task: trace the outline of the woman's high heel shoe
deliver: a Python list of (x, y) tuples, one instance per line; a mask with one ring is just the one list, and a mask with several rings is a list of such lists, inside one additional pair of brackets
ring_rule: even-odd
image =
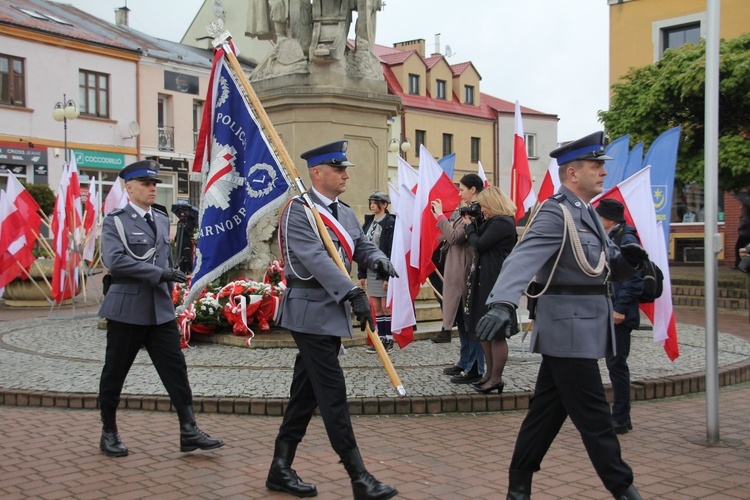
[(476, 388), (480, 387), (485, 384), (489, 381), (489, 379), (485, 380), (481, 380), (481, 378), (479, 381), (473, 382), (470, 384)]
[(496, 390), (497, 390), (498, 394), (501, 394), (503, 390), (504, 386), (504, 382), (502, 380), (496, 384), (494, 384), (490, 387), (484, 388), (480, 386), (475, 386), (475, 389), (481, 393), (488, 394)]

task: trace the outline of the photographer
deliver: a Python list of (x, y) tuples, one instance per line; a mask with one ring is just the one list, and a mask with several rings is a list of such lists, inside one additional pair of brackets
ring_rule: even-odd
[[(484, 189), (477, 197), (477, 202), (462, 210), (463, 220), (469, 245), (476, 250), (468, 283), (467, 301), (464, 308), (466, 325), (470, 336), (475, 337), (475, 322), (488, 311), (486, 302), (498, 276), (506, 257), (510, 254), (517, 240), (516, 226), (513, 216), (516, 209), (515, 204), (496, 186)], [(504, 385), (502, 376), (508, 356), (507, 339), (503, 336), (489, 341), (480, 341), (485, 357), (487, 369), (484, 377), (473, 385), (479, 392), (488, 393), (495, 391), (502, 392)]]
[[(458, 314), (466, 298), (466, 283), (470, 270), (474, 250), (468, 244), (462, 218), (457, 216), (453, 222), (444, 215), (441, 200), (437, 199), (431, 203), (432, 212), (436, 219), (438, 228), (441, 232), (441, 251), (444, 256), (445, 267), (442, 304), (443, 320), (442, 330), (432, 341), (438, 343), (450, 343), (452, 326), (457, 323), (460, 343), (460, 358), (456, 365), (444, 369), (443, 373), (452, 376), (451, 382), (465, 384), (479, 380), (484, 370), (484, 357), (476, 337), (472, 340), (464, 327), (463, 314)], [(475, 202), (478, 195), (484, 187), (483, 180), (476, 174), (467, 174), (459, 181), (459, 192), (463, 203), (468, 206)]]

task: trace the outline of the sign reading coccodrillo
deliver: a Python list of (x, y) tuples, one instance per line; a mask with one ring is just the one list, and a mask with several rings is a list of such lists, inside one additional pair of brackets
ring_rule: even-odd
[(106, 169), (120, 170), (124, 167), (125, 161), (124, 154), (102, 152), (81, 150), (75, 150), (75, 156), (77, 167), (88, 167)]

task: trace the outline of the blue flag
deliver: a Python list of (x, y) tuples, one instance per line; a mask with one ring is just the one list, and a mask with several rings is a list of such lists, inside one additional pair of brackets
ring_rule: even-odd
[(448, 176), (452, 181), (455, 167), (455, 160), (456, 156), (455, 152), (445, 156), (438, 161), (438, 163), (442, 169)]
[(639, 171), (644, 167), (643, 160), (644, 143), (640, 142), (630, 151), (624, 171), (623, 180), (627, 179)]
[(630, 136), (627, 134), (616, 139), (607, 146), (605, 152), (614, 160), (607, 160), (605, 164), (607, 175), (604, 180), (603, 187), (605, 191), (615, 186), (625, 178), (623, 174), (627, 162), (629, 147), (629, 142)]
[(657, 221), (662, 221), (662, 226), (666, 243), (668, 248), (670, 230), (669, 229), (673, 196), (675, 171), (680, 137), (680, 127), (678, 126), (664, 132), (652, 143), (644, 160), (643, 166), (651, 166), (651, 176), (652, 194)]
[(225, 59), (223, 49), (217, 49), (206, 102), (211, 112), (204, 115), (203, 140), (199, 140), (200, 154), (195, 155), (204, 180), (200, 204), (199, 231), (195, 254), (195, 263), (190, 290), (184, 304), (190, 304), (204, 288), (226, 271), (248, 259), (251, 253), (250, 231), (259, 218), (273, 211), (284, 203), (289, 186), (285, 171), (242, 93), (240, 85)]

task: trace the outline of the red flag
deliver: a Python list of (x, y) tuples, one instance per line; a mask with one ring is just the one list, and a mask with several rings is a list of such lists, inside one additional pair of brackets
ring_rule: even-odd
[(425, 147), (420, 145), (419, 177), (414, 206), (414, 217), (418, 223), (414, 225), (411, 246), (411, 252), (410, 265), (419, 269), (419, 284), (424, 283), (427, 278), (434, 270), (435, 266), (432, 260), (432, 255), (438, 244), (439, 231), (436, 220), (431, 210), (431, 202), (437, 199), (442, 201), (443, 209), (446, 214), (451, 214), (458, 206), (460, 202), (460, 196), (457, 188)]
[(27, 242), (34, 242), (40, 231), (41, 217), (39, 213), (41, 211), (40, 207), (31, 195), (10, 171), (8, 172), (7, 193), (10, 201), (17, 209), (24, 222), (25, 228), (25, 233), (27, 237)]
[(555, 158), (553, 158), (550, 163), (547, 171), (540, 187), (538, 196), (538, 200), (540, 203), (555, 194), (558, 190), (560, 186), (559, 173), (559, 167)]
[(642, 245), (648, 253), (651, 260), (658, 265), (664, 275), (663, 295), (650, 304), (640, 304), (640, 308), (647, 316), (653, 324), (653, 336), (654, 342), (662, 344), (668, 357), (673, 360), (679, 356), (679, 348), (672, 301), (671, 288), (667, 251), (662, 229), (656, 222), (656, 215), (651, 190), (650, 167), (646, 167), (592, 201), (595, 206), (600, 198), (611, 198), (619, 201), (624, 205), (626, 222), (636, 228)]
[(18, 276), (26, 277), (22, 269), (28, 270), (35, 260), (31, 248), (27, 243), (26, 236), (22, 233), (18, 238), (9, 245), (0, 255), (0, 289), (6, 286)]
[(68, 191), (66, 197), (66, 210), (69, 219), (70, 217), (69, 225), (78, 233), (78, 229), (82, 226), (83, 218), (83, 206), (77, 164), (75, 158), (75, 153), (71, 149), (70, 154), (70, 162), (68, 166), (68, 174), (69, 178), (68, 187)]
[(490, 187), (490, 185), (488, 181), (484, 170), (481, 161), (478, 161), (478, 176), (482, 179), (484, 187), (485, 188)]
[(511, 198), (516, 206), (515, 220), (517, 221), (524, 217), (525, 213), (535, 204), (536, 198), (533, 189), (532, 180), (526, 150), (520, 105), (518, 101), (515, 102), (515, 123), (514, 146), (513, 163), (511, 171)]
[(73, 210), (69, 211), (73, 204), (67, 201), (68, 195), (74, 192), (70, 187), (71, 176), (69, 168), (64, 168), (60, 186), (59, 186), (52, 220), (53, 246), (55, 253), (51, 294), (56, 304), (60, 304), (63, 300), (73, 297), (77, 288), (77, 275), (74, 271), (78, 264), (70, 249), (70, 244), (73, 240), (70, 221), (68, 214), (73, 214)]
[(89, 186), (87, 198), (85, 204), (83, 226), (85, 237), (85, 241), (83, 253), (83, 258), (92, 263), (94, 254), (97, 235), (99, 231), (98, 221), (98, 217), (101, 207), (99, 200), (99, 195), (97, 189), (96, 179), (92, 179)]
[(4, 253), (14, 241), (24, 234), (25, 222), (20, 212), (17, 208), (11, 201), (9, 195), (0, 189), (0, 254)]

